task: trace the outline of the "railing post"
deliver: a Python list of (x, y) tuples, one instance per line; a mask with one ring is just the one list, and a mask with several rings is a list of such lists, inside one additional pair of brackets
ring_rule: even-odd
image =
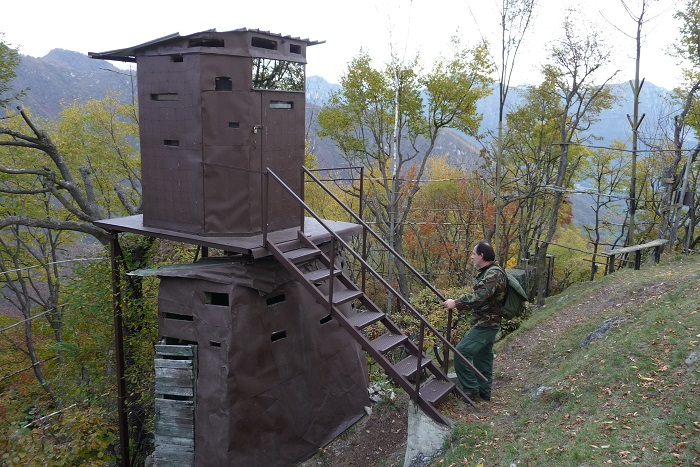
[[(446, 337), (447, 342), (451, 342), (451, 334), (453, 313), (453, 309), (448, 309), (448, 316), (446, 334), (445, 339)], [(445, 374), (449, 373), (448, 372), (449, 366), (449, 346), (445, 345), (443, 351), (443, 369)]]
[[(306, 172), (305, 167), (302, 166), (300, 170), (301, 170), (301, 178), (300, 197), (303, 201), (305, 198), (305, 174)], [(305, 223), (304, 221), (305, 217), (305, 209), (303, 204), (299, 204), (300, 212), (300, 230), (303, 234)]]
[[(363, 196), (364, 188), (364, 167), (360, 167), (360, 174), (359, 197), (359, 218), (362, 222), (363, 218), (364, 200)], [(363, 223), (362, 238), (362, 256), (363, 262), (367, 262), (367, 230)], [(362, 291), (365, 292), (366, 290), (366, 269), (362, 263), (361, 272), (361, 279)]]
[(421, 369), (423, 353), (423, 349), (425, 328), (425, 324), (421, 319), (419, 338), (418, 348), (417, 363), (415, 387), (415, 402), (417, 403), (420, 398)]
[(334, 278), (335, 258), (336, 238), (333, 234), (331, 237), (331, 244), (329, 271), (330, 271), (329, 286), (329, 291), (328, 295), (329, 301), (329, 314), (331, 314), (333, 307), (333, 300)]
[(637, 250), (635, 253), (634, 266), (634, 270), (639, 270), (641, 266), (641, 262), (642, 250)]
[(263, 246), (266, 247), (267, 246), (268, 222), (268, 205), (267, 207), (269, 196), (269, 186), (268, 171), (266, 170), (261, 174), (263, 183), (262, 198), (262, 228)]

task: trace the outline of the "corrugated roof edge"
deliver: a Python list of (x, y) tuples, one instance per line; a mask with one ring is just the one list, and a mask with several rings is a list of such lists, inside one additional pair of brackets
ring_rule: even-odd
[[(135, 46), (103, 52), (88, 52), (89, 58), (117, 61), (132, 62), (136, 62), (136, 50), (171, 40), (177, 38), (187, 38), (196, 36), (201, 34), (212, 33), (217, 33), (216, 29), (211, 29), (182, 36), (178, 33), (173, 33)], [(288, 39), (306, 42), (307, 46), (317, 45), (325, 43), (327, 41), (313, 41), (309, 39), (302, 39), (298, 37), (294, 37), (289, 35), (284, 36), (280, 34), (258, 29), (241, 28), (224, 32), (250, 32), (264, 34), (279, 37), (283, 39)]]

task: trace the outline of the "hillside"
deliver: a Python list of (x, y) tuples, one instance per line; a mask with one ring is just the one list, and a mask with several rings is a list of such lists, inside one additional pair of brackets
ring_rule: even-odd
[[(700, 309), (700, 257), (669, 257), (659, 265), (644, 264), (640, 271), (622, 270), (595, 282), (578, 284), (559, 296), (550, 297), (545, 307), (536, 311), (521, 329), (497, 343), (492, 402), (479, 402), (476, 409), (454, 399), (442, 406), (456, 423), (447, 451), (428, 466), (586, 465), (635, 465), (700, 466), (700, 460)], [(382, 403), (375, 411), (303, 465), (307, 467), (316, 466), (402, 465), (405, 448), (406, 402), (403, 395), (394, 402)]]
[[(11, 84), (16, 91), (26, 90), (26, 96), (21, 103), (24, 107), (31, 109), (32, 115), (49, 118), (58, 115), (63, 106), (75, 102), (83, 102), (93, 99), (101, 99), (110, 93), (114, 93), (126, 102), (132, 101), (132, 78), (127, 71), (118, 69), (109, 62), (91, 59), (81, 53), (59, 49), (54, 49), (45, 56), (40, 58), (24, 56), (16, 70), (17, 75)], [(135, 87), (135, 76), (133, 81)]]

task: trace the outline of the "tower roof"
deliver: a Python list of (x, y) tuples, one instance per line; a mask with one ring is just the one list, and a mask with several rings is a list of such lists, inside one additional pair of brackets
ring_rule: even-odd
[(226, 35), (240, 35), (252, 33), (277, 38), (282, 41), (291, 40), (303, 43), (307, 46), (317, 45), (325, 43), (325, 41), (316, 41), (265, 31), (258, 29), (240, 28), (234, 30), (222, 32), (218, 32), (214, 29), (207, 30), (183, 36), (178, 33), (168, 35), (137, 45), (120, 49), (102, 52), (88, 52), (88, 57), (97, 59), (128, 62), (136, 62), (136, 57), (143, 54), (147, 50), (174, 45), (181, 41), (185, 40), (189, 42), (197, 41), (201, 41), (202, 47), (206, 47), (206, 39), (216, 39)]

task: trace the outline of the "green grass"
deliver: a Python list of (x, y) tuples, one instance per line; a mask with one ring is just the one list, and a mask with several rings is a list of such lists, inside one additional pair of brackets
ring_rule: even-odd
[[(675, 258), (661, 265), (644, 265), (641, 271), (619, 271), (598, 281), (574, 286), (559, 296), (553, 297), (512, 335), (497, 344), (496, 352), (523, 333), (537, 333), (542, 337), (528, 358), (535, 371), (529, 374), (530, 381), (509, 391), (494, 418), (458, 425), (451, 436), (445, 456), (432, 465), (463, 466), (557, 465), (562, 466), (634, 465), (674, 466), (700, 466), (700, 357), (693, 363), (685, 363), (690, 355), (700, 355), (700, 257)], [(595, 313), (583, 317), (565, 329), (548, 329), (544, 321), (558, 313), (565, 313), (578, 304), (612, 299)], [(604, 336), (581, 348), (579, 342), (607, 318), (622, 317), (622, 323)], [(537, 398), (525, 388), (550, 387)]]

